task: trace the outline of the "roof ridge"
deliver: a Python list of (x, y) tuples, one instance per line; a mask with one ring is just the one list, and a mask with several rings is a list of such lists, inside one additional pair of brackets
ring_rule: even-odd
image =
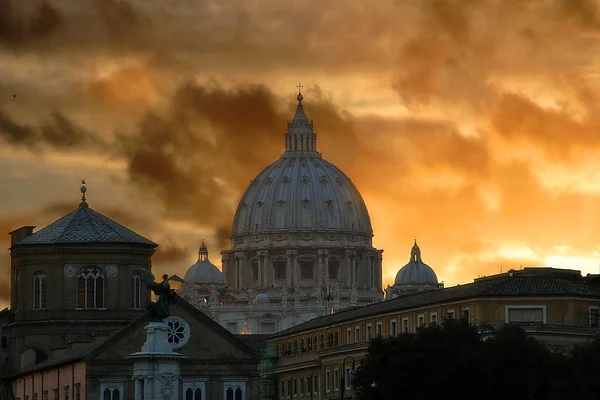
[(122, 239), (127, 240), (122, 234), (118, 232), (112, 227), (108, 224), (102, 219), (105, 219), (109, 221), (131, 233), (144, 239), (152, 243), (154, 243), (149, 239), (121, 224), (114, 220), (95, 210), (91, 208), (88, 208), (92, 213), (96, 219), (98, 219), (101, 223), (107, 227)]
[(35, 232), (33, 233), (35, 234), (50, 226), (55, 223), (56, 223), (72, 214), (73, 214), (72, 218), (70, 220), (66, 226), (65, 226), (60, 234), (54, 241), (54, 242), (58, 242), (67, 231), (67, 229), (73, 222), (77, 213), (79, 210), (79, 208), (75, 208), (70, 212), (45, 227), (42, 228)]

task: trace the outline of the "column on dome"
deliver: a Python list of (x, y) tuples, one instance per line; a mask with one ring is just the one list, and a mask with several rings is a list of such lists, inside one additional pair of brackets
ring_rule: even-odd
[(323, 268), (324, 270), (323, 263), (324, 265), (323, 259), (324, 257), (323, 250), (319, 250), (318, 253), (317, 260), (318, 264), (317, 285), (319, 287), (323, 286), (324, 282), (323, 275)]
[(257, 251), (258, 261), (258, 274), (259, 286), (263, 288), (266, 284), (266, 272), (267, 268), (266, 264), (267, 258), (267, 251), (259, 251), (258, 253)]
[(323, 250), (324, 262), (324, 281), (326, 285), (329, 285), (329, 251), (325, 250), (324, 252)]
[(292, 287), (292, 275), (293, 255), (294, 251), (292, 250), (287, 250), (286, 253), (286, 283), (288, 287)]
[(354, 282), (355, 282), (354, 269), (354, 261), (355, 253), (354, 251), (346, 250), (345, 259), (346, 257), (346, 267), (347, 265), (346, 272), (346, 283), (348, 287), (351, 287)]
[(300, 286), (301, 278), (301, 274), (299, 265), (299, 261), (297, 255), (297, 251), (294, 251), (294, 260), (293, 264), (294, 280), (294, 285)]

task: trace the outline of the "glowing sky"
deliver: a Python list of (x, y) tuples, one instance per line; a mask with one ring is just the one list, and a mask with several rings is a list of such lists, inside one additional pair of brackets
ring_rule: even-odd
[[(303, 82), (306, 113), (314, 120), (320, 152), (352, 178), (368, 204), (375, 233), (374, 246), (384, 249), (384, 284), (390, 283), (398, 269), (408, 261), (412, 238), (417, 237), (425, 260), (448, 286), (520, 266), (550, 265), (598, 274), (600, 162), (596, 156), (600, 145), (599, 85), (600, 15), (593, 0), (420, 0), (336, 1), (232, 0), (228, 1), (0, 0), (0, 232), (0, 244), (8, 248), (9, 231), (23, 225), (44, 226), (78, 206), (80, 178), (87, 178), (89, 206), (161, 244), (154, 260), (155, 271), (183, 274), (194, 261), (201, 239), (205, 238), (215, 264), (220, 265), (218, 250), (229, 247), (228, 237), (235, 205), (249, 181), (282, 153), (286, 122), (293, 114), (296, 83)], [(0, 253), (0, 308), (8, 298), (9, 251)]]

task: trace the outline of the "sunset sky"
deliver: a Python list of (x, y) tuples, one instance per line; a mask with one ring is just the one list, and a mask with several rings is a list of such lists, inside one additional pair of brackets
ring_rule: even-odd
[(293, 115), (298, 82), (302, 82), (305, 107), (318, 135), (317, 150), (351, 177), (366, 201), (375, 231), (374, 246), (384, 249), (384, 284), (392, 283), (397, 270), (406, 263), (416, 235), (425, 260), (447, 286), (522, 266), (548, 265), (598, 273), (600, 266), (600, 160), (597, 156), (600, 145), (600, 12), (593, 0), (335, 0), (328, 1), (236, 0), (126, 0), (0, 0), (0, 233), (0, 309), (7, 304), (9, 285), (9, 231), (24, 225), (45, 226), (78, 206), (80, 178), (87, 179), (89, 206), (160, 244), (153, 261), (155, 272), (183, 274), (195, 260), (202, 238), (206, 239), (214, 263), (220, 267), (220, 250), (230, 247), (228, 238), (236, 204), (251, 179), (283, 152), (286, 123)]

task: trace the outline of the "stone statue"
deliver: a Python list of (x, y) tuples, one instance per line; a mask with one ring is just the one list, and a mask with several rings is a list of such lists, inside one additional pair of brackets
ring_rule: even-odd
[(210, 305), (214, 305), (218, 304), (220, 295), (218, 291), (215, 287), (215, 285), (211, 285), (210, 287), (209, 294), (209, 303)]
[(377, 302), (379, 298), (379, 294), (377, 288), (373, 287), (372, 287), (370, 291), (372, 301), (375, 302)]
[(298, 286), (296, 286), (294, 290), (294, 302), (296, 305), (300, 304), (300, 287)]
[(392, 299), (392, 287), (388, 285), (385, 290), (385, 300), (389, 300)]
[(358, 293), (357, 289), (356, 284), (353, 284), (352, 287), (350, 294), (350, 301), (351, 305), (356, 305), (358, 298)]
[(173, 300), (173, 292), (170, 288), (169, 280), (170, 280), (169, 276), (165, 274), (162, 276), (163, 281), (159, 283), (155, 282), (155, 277), (147, 268), (143, 268), (138, 270), (141, 280), (149, 289), (153, 291), (156, 296), (156, 302), (151, 302), (145, 307), (150, 314), (151, 321), (156, 322), (161, 321), (170, 316), (170, 304)]
[(283, 304), (287, 304), (288, 298), (289, 290), (286, 285), (284, 288), (283, 286), (280, 292), (282, 305)]
[(322, 288), (320, 287), (315, 287), (315, 294), (316, 300), (319, 304), (320, 303), (323, 301), (323, 295)]
[(336, 283), (333, 287), (333, 294), (334, 302), (339, 302), (340, 300), (341, 292), (339, 283)]

